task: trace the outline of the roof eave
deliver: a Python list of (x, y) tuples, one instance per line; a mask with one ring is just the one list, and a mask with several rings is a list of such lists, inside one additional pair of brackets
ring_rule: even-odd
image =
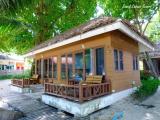
[(24, 57), (28, 57), (33, 56), (36, 54), (41, 53), (45, 51), (47, 51), (55, 48), (60, 47), (64, 45), (70, 44), (78, 41), (83, 40), (87, 38), (91, 37), (105, 33), (115, 30), (119, 30), (124, 33), (126, 34), (138, 42), (144, 45), (149, 48), (149, 49), (154, 50), (154, 46), (153, 46), (149, 43), (144, 38), (139, 35), (134, 31), (131, 29), (126, 25), (120, 21), (118, 21), (113, 23), (112, 23), (105, 26), (101, 27), (98, 28), (87, 32), (70, 38), (62, 41), (63, 42), (56, 43), (40, 49), (30, 52), (24, 55)]

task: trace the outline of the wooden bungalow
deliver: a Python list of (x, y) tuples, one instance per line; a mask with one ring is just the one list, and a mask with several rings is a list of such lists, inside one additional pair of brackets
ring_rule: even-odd
[(138, 62), (138, 55), (140, 51), (153, 50), (154, 48), (147, 38), (139, 33), (131, 24), (126, 21), (107, 17), (102, 17), (90, 21), (85, 24), (81, 25), (63, 33), (37, 46), (25, 55), (25, 57), (30, 57), (34, 58), (35, 62), (35, 69), (34, 74), (40, 75), (40, 83), (44, 83), (45, 92), (42, 96), (42, 101), (50, 105), (71, 113), (77, 116), (85, 116), (97, 110), (105, 107), (130, 94), (135, 86), (140, 86), (140, 74)]

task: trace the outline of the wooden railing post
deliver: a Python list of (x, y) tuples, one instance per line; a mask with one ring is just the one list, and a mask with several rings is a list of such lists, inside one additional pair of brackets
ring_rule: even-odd
[(24, 87), (24, 79), (22, 79), (22, 87)]
[(44, 85), (44, 94), (46, 91), (46, 82)]
[(82, 85), (83, 84), (79, 83), (79, 102), (82, 102), (83, 100), (83, 90)]
[(30, 85), (30, 79), (28, 77), (27, 82), (28, 80), (28, 85)]
[(110, 82), (106, 82), (108, 83), (94, 84), (88, 85), (84, 85), (81, 83), (78, 84), (80, 85), (62, 85), (50, 83), (45, 83), (44, 85), (44, 89), (45, 93), (58, 95), (59, 96), (73, 100), (77, 100), (77, 98), (80, 103), (82, 103), (84, 101), (88, 100), (104, 95), (109, 94), (111, 90), (111, 86)]
[(108, 86), (109, 86), (109, 93), (112, 93), (112, 84), (110, 79)]
[(73, 90), (74, 88), (74, 95), (73, 96), (75, 100), (76, 98), (76, 88), (74, 86)]

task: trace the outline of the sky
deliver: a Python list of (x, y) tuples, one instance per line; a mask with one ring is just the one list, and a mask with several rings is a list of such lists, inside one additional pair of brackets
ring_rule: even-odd
[(96, 15), (99, 16), (103, 14), (104, 14), (104, 10), (99, 6), (97, 6), (96, 10), (97, 8), (97, 12)]
[(12, 55), (8, 55), (12, 58), (18, 60), (23, 60), (25, 59), (21, 56), (14, 54), (10, 54)]

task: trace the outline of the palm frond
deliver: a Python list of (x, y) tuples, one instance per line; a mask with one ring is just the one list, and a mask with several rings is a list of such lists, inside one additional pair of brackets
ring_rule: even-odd
[(14, 26), (21, 26), (22, 25), (21, 22), (11, 18), (3, 17), (5, 16), (0, 16), (0, 20), (1, 26), (8, 26), (10, 24)]
[(5, 14), (5, 16), (13, 16), (17, 15), (18, 12), (21, 12), (27, 8), (29, 8), (29, 9), (33, 7), (36, 3), (38, 0), (0, 0), (0, 10), (1, 14)]
[(0, 6), (1, 10), (11, 10), (22, 9), (27, 6), (32, 5), (34, 4), (32, 3), (34, 3), (38, 0), (0, 0)]

